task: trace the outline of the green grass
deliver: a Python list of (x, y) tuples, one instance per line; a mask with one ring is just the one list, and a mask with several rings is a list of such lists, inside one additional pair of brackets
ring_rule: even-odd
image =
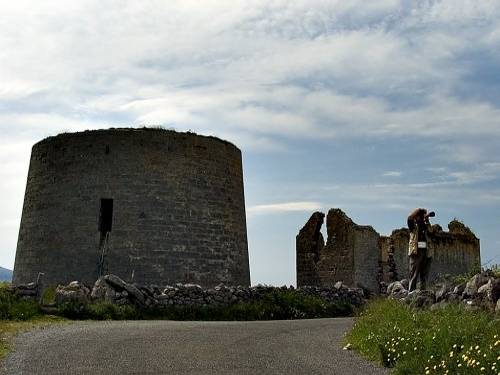
[(33, 328), (47, 325), (56, 322), (60, 322), (64, 320), (60, 317), (48, 316), (43, 315), (38, 304), (34, 301), (20, 298), (14, 295), (10, 289), (10, 283), (0, 283), (0, 360), (8, 353), (11, 347), (10, 340), (12, 336), (21, 331), (28, 330)]
[(394, 374), (500, 374), (500, 316), (483, 311), (468, 312), (458, 305), (451, 305), (444, 309), (435, 311), (423, 310), (415, 311), (399, 302), (391, 300), (376, 300), (369, 303), (357, 319), (352, 331), (346, 336), (346, 344), (366, 357), (387, 367), (392, 367)]

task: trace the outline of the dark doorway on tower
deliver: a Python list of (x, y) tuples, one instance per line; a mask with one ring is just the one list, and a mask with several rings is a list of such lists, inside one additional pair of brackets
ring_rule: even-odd
[(112, 227), (113, 209), (113, 199), (105, 199), (101, 199), (99, 222), (99, 229), (100, 233), (111, 232)]
[(98, 229), (100, 233), (99, 250), (98, 264), (97, 271), (97, 276), (100, 277), (108, 273), (108, 267), (106, 259), (108, 251), (109, 243), (109, 239), (112, 228), (113, 214), (113, 199), (105, 198), (101, 198), (100, 203), (100, 207)]

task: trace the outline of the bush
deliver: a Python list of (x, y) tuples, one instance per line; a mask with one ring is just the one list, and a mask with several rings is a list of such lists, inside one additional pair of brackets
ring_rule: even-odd
[(35, 301), (22, 299), (15, 295), (5, 284), (0, 287), (0, 320), (19, 320), (24, 321), (40, 315), (40, 311), (39, 306)]
[(56, 288), (54, 287), (49, 287), (44, 290), (42, 296), (42, 304), (47, 305), (49, 305), (55, 303), (55, 294)]
[(468, 311), (459, 305), (451, 305), (441, 310), (433, 311), (426, 310), (416, 311), (399, 302), (391, 300), (380, 300), (371, 302), (357, 320), (352, 330), (346, 339), (349, 345), (363, 355), (388, 367), (393, 367), (396, 374), (453, 374), (462, 373), (473, 374), (498, 373), (500, 364), (497, 358), (500, 352), (500, 319), (492, 313), (481, 311)]
[(493, 264), (490, 268), (495, 278), (500, 278), (500, 264)]
[(479, 267), (473, 267), (470, 271), (464, 274), (459, 275), (455, 276), (451, 279), (454, 284), (464, 284), (468, 282), (472, 277), (481, 272), (481, 268)]
[(58, 308), (58, 314), (66, 318), (82, 320), (86, 319), (99, 320), (121, 320), (140, 319), (141, 317), (140, 312), (135, 307), (127, 305), (121, 306), (103, 302), (87, 304), (72, 302), (62, 304)]
[(10, 311), (8, 319), (12, 320), (25, 321), (29, 320), (40, 315), (40, 310), (39, 306), (36, 302), (29, 300), (19, 300), (11, 305)]

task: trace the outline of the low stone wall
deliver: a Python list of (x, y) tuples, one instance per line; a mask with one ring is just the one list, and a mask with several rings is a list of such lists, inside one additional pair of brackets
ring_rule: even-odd
[(16, 296), (25, 299), (31, 299), (36, 300), (40, 297), (41, 289), (39, 284), (32, 282), (33, 283), (23, 284), (15, 286), (11, 284), (9, 287), (10, 292)]
[(155, 285), (147, 286), (127, 283), (115, 275), (107, 275), (97, 280), (92, 289), (77, 281), (73, 281), (67, 285), (59, 285), (56, 290), (56, 304), (61, 304), (69, 302), (83, 303), (100, 301), (120, 305), (133, 305), (146, 308), (151, 307), (186, 306), (226, 306), (241, 302), (250, 302), (260, 300), (277, 290), (286, 291), (303, 295), (320, 297), (327, 302), (346, 302), (358, 307), (365, 302), (363, 290), (356, 288), (350, 288), (341, 283), (337, 283), (334, 287), (328, 288), (306, 286), (301, 288), (262, 286), (249, 287), (239, 286), (226, 286), (222, 285), (207, 289), (194, 284), (177, 284), (173, 286), (160, 287)]

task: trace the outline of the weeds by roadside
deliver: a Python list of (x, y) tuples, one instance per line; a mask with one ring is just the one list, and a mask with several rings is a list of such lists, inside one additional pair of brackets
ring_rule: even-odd
[(62, 317), (48, 316), (43, 315), (38, 304), (36, 301), (23, 299), (18, 297), (9, 290), (10, 283), (0, 283), (0, 360), (8, 353), (10, 346), (10, 337), (19, 332), (31, 329), (35, 327), (42, 326), (65, 320)]
[(346, 344), (370, 359), (393, 369), (395, 374), (500, 374), (500, 316), (483, 311), (468, 311), (459, 305), (451, 305), (441, 310), (434, 311), (424, 310), (416, 311), (401, 303), (393, 300), (377, 300), (369, 303), (356, 322), (352, 330), (346, 338)]
[(51, 324), (65, 321), (65, 319), (60, 317), (52, 316), (38, 316), (28, 321), (10, 320), (0, 320), (0, 360), (4, 358), (6, 354), (10, 351), (10, 340), (12, 336), (20, 332), (25, 331), (32, 329), (36, 327), (41, 327), (46, 326)]
[(32, 300), (28, 300), (19, 298), (9, 290), (9, 284), (3, 282), (0, 286), (0, 320), (26, 321), (38, 316), (42, 314), (41, 313), (38, 303)]

